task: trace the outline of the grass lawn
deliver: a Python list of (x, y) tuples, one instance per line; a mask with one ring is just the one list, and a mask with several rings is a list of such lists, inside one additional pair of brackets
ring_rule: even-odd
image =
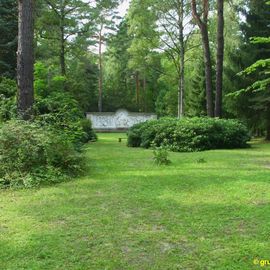
[[(90, 167), (88, 176), (66, 183), (34, 190), (0, 191), (0, 270), (42, 269), (101, 270), (109, 269), (122, 270), (135, 269), (139, 270), (156, 269), (164, 270), (185, 269), (234, 269), (245, 270), (262, 268), (253, 264), (254, 259), (270, 260), (270, 144), (254, 143), (252, 149), (210, 151), (198, 153), (170, 153), (172, 164), (168, 166), (157, 166), (153, 163), (151, 150), (126, 148), (125, 142), (118, 143), (119, 134), (99, 134), (99, 142), (87, 145), (87, 152)], [(207, 163), (197, 163), (198, 159), (205, 159)]]

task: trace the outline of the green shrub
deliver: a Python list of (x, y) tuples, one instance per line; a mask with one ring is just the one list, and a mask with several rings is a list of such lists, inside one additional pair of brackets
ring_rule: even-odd
[[(155, 138), (156, 138), (156, 134), (160, 134), (164, 130), (165, 130), (176, 123), (176, 119), (172, 118), (161, 118), (163, 119), (156, 120), (152, 120), (134, 125), (128, 132), (128, 146), (133, 147), (140, 147), (149, 148), (152, 144)], [(162, 142), (158, 143), (157, 139), (155, 145), (160, 146), (161, 146)]]
[(82, 119), (81, 122), (82, 130), (83, 130), (85, 134), (85, 138), (83, 140), (84, 143), (86, 143), (90, 141), (95, 141), (97, 140), (97, 136), (92, 127), (92, 124), (90, 120), (88, 119)]
[(41, 127), (36, 123), (30, 123), (25, 121), (13, 120), (3, 124), (0, 130), (0, 185), (5, 187), (14, 186), (23, 186), (27, 187), (34, 186), (44, 183), (59, 182), (77, 174), (82, 171), (84, 162), (81, 154), (77, 151), (67, 135), (59, 132)]
[(147, 124), (145, 123), (137, 123), (139, 124), (135, 124), (128, 132), (128, 138), (127, 145), (130, 147), (139, 147), (141, 144), (141, 129)]
[(154, 151), (153, 150), (154, 158), (153, 157), (154, 161), (157, 165), (169, 165), (171, 162), (168, 157), (169, 157), (169, 153), (166, 147), (160, 146), (162, 147), (156, 147)]
[(166, 118), (158, 120), (147, 121), (147, 122), (136, 125), (129, 130), (128, 135), (128, 145), (134, 147), (139, 147), (149, 148), (151, 144), (158, 146), (165, 146), (170, 148), (170, 150), (178, 152), (185, 152), (200, 151), (214, 149), (227, 149), (248, 147), (247, 143), (250, 139), (250, 137), (247, 129), (241, 122), (234, 120), (228, 120), (213, 118), (202, 118), (197, 117), (193, 118), (186, 118), (179, 120), (172, 118)]
[(205, 163), (207, 162), (205, 158), (199, 158), (195, 161), (200, 164)]

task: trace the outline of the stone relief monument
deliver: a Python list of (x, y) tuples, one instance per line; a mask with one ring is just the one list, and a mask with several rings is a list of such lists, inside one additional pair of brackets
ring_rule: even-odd
[(127, 110), (123, 109), (119, 109), (116, 113), (106, 112), (101, 112), (87, 113), (87, 118), (91, 120), (94, 129), (98, 131), (120, 131), (127, 130), (135, 124), (149, 120), (153, 119), (157, 119), (157, 115), (150, 113), (140, 113), (128, 112)]

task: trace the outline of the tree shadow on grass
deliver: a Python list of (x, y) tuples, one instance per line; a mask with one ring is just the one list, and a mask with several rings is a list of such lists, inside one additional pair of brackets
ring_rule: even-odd
[[(259, 166), (245, 167), (235, 166), (225, 172), (210, 163), (203, 165), (195, 164), (187, 168), (201, 153), (189, 154), (172, 154), (174, 161), (181, 162), (162, 169), (151, 164), (151, 151), (136, 149), (136, 153), (126, 156), (121, 153), (127, 148), (113, 148), (118, 151), (109, 156), (105, 145), (96, 155), (88, 177), (35, 191), (30, 199), (24, 200), (20, 194), (12, 204), (13, 213), (18, 223), (6, 217), (2, 218), (3, 224), (7, 227), (0, 238), (0, 269), (79, 269), (113, 269), (118, 270), (141, 269), (169, 269), (220, 269), (253, 269), (252, 260), (256, 258), (268, 259), (269, 251), (269, 220), (270, 212), (268, 191), (270, 182), (268, 171), (261, 171)], [(212, 151), (207, 153), (209, 159), (214, 159), (222, 153), (222, 157), (231, 157), (230, 163), (244, 159), (251, 149), (246, 149), (240, 152)], [(261, 155), (248, 155), (249, 158), (262, 159)], [(100, 163), (103, 153), (107, 153), (104, 163)], [(23, 227), (17, 220), (22, 220)], [(231, 165), (226, 163), (226, 167)]]
[[(110, 194), (104, 195), (103, 201), (95, 202), (86, 197), (66, 202), (69, 208), (74, 208), (72, 213), (58, 205), (54, 205), (54, 209), (44, 201), (39, 205), (44, 219), (41, 220), (36, 208), (29, 205), (28, 210), (18, 208), (18, 214), (23, 219), (25, 214), (33, 219), (32, 230), (25, 232), (24, 241), (18, 241), (11, 232), (7, 234), (10, 239), (0, 240), (0, 262), (8, 269), (69, 269), (163, 269), (253, 269), (252, 262), (254, 258), (267, 258), (270, 251), (268, 239), (268, 218), (270, 214), (269, 204), (242, 205), (236, 201), (230, 202), (209, 203), (186, 201), (178, 198), (173, 193), (169, 197), (164, 190), (163, 194), (157, 193), (139, 195), (134, 193), (128, 198), (122, 194), (112, 198)], [(38, 226), (46, 225), (41, 231)], [(93, 212), (93, 205), (98, 208)], [(50, 208), (53, 214), (49, 214)]]

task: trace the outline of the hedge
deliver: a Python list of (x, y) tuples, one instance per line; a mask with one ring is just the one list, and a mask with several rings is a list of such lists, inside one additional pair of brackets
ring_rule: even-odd
[(177, 152), (189, 152), (216, 149), (224, 149), (243, 148), (248, 147), (247, 142), (251, 139), (247, 127), (237, 120), (229, 120), (214, 118), (203, 118), (195, 117), (193, 118), (184, 118), (180, 120), (173, 118), (164, 118), (157, 120), (152, 120), (134, 125), (128, 132), (128, 146), (133, 147), (141, 147), (148, 148), (152, 145), (158, 146), (166, 146), (171, 150)]

